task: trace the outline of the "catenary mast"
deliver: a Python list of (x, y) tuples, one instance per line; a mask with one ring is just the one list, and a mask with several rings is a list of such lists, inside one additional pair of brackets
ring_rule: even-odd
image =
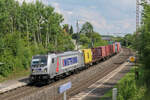
[(136, 35), (138, 35), (138, 31), (140, 24), (140, 20), (139, 22), (140, 17), (139, 4), (140, 0), (136, 0)]

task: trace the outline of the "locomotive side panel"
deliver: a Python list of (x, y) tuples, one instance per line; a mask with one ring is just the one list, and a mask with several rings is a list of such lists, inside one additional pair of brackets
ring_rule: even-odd
[(57, 63), (57, 58), (55, 54), (51, 55), (49, 55), (49, 65), (48, 63), (49, 70), (49, 74), (50, 78), (53, 78), (56, 74), (56, 68), (57, 64), (56, 61)]
[(56, 55), (56, 60), (54, 66), (53, 65), (50, 67), (54, 67), (52, 68), (53, 72), (50, 74), (54, 73), (56, 73), (50, 76), (54, 76), (53, 77), (61, 74), (66, 73), (70, 71), (84, 66), (83, 58), (82, 54), (83, 56), (82, 52), (78, 52), (74, 51), (76, 52), (68, 52), (61, 54)]

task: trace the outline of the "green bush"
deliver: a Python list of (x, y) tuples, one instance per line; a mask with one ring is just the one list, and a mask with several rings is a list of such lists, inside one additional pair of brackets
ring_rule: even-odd
[(120, 80), (117, 86), (118, 90), (118, 96), (117, 100), (142, 100), (142, 99), (144, 96), (146, 89), (144, 86), (139, 86), (137, 85), (137, 81), (135, 79), (134, 70), (133, 70), (128, 74), (127, 74), (124, 78)]

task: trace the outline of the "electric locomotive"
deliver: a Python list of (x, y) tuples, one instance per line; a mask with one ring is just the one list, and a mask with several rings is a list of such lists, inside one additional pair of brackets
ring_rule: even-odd
[(37, 55), (32, 57), (31, 65), (31, 69), (30, 82), (43, 81), (51, 80), (52, 79), (60, 75), (66, 74), (70, 72), (71, 71), (73, 71), (84, 66), (83, 53), (80, 51), (70, 51), (68, 52), (67, 52), (56, 54), (55, 53), (46, 55)]

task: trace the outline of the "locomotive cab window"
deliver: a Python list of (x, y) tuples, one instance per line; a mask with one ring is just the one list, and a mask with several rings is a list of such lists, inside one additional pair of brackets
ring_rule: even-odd
[(38, 66), (43, 67), (47, 65), (47, 56), (43, 55), (39, 55), (41, 56), (34, 56), (32, 59), (31, 65), (34, 66)]
[(52, 58), (52, 63), (54, 63), (54, 58)]

